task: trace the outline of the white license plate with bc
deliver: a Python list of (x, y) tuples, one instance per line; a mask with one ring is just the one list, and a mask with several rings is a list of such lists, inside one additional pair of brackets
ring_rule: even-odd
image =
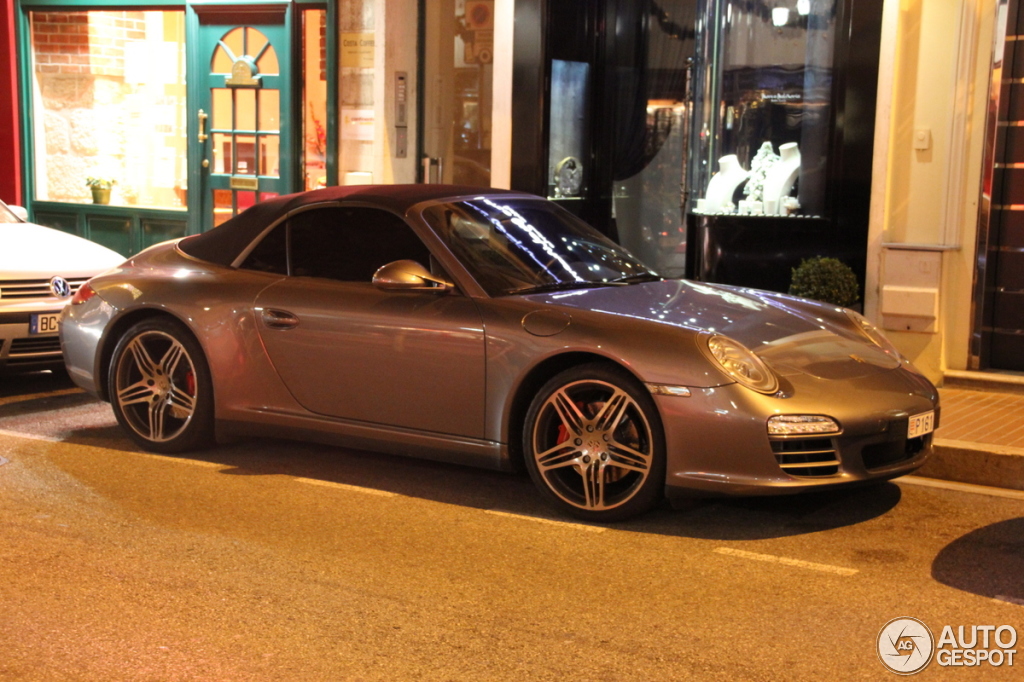
[(57, 334), (59, 330), (60, 313), (53, 313), (49, 314), (32, 314), (30, 318), (29, 335)]
[(926, 435), (934, 431), (934, 410), (928, 412), (909, 417), (908, 432), (907, 438), (910, 439)]

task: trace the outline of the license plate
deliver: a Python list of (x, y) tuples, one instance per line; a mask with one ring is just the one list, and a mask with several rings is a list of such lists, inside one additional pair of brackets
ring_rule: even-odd
[(934, 410), (928, 412), (916, 415), (909, 418), (908, 431), (908, 439), (922, 436), (931, 433), (934, 429)]
[(59, 325), (60, 313), (51, 313), (49, 314), (32, 314), (30, 318), (29, 334), (32, 335), (57, 334), (59, 330)]

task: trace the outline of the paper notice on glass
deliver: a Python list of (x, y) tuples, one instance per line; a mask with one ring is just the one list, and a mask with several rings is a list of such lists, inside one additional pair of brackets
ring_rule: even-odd
[(342, 115), (341, 136), (343, 140), (351, 140), (374, 141), (375, 118), (373, 109), (342, 109)]

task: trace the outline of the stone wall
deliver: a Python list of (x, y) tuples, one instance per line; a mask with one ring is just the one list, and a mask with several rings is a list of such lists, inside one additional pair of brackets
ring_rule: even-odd
[(123, 178), (126, 144), (122, 102), (130, 88), (125, 82), (125, 45), (130, 41), (142, 40), (146, 37), (144, 15), (140, 12), (35, 12), (32, 16), (32, 37), (34, 68), (38, 92), (37, 106), (42, 103), (41, 121), (45, 144), (45, 159), (40, 159), (37, 196), (42, 199), (61, 201), (91, 201), (91, 194), (84, 180), (89, 176), (108, 176), (116, 179)]

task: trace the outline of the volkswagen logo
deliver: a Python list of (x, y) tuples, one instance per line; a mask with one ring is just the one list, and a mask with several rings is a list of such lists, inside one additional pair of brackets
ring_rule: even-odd
[(58, 298), (66, 298), (71, 296), (71, 288), (67, 280), (59, 276), (55, 276), (49, 280), (50, 289), (54, 296)]

